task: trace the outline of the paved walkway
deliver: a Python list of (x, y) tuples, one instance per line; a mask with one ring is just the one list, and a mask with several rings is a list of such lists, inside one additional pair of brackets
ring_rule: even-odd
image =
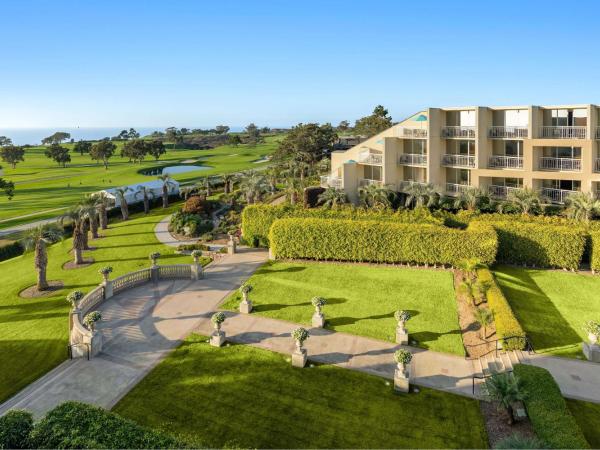
[(157, 239), (163, 244), (172, 247), (177, 247), (181, 244), (191, 244), (196, 243), (199, 239), (179, 240), (172, 236), (168, 229), (169, 224), (171, 216), (171, 214), (161, 220), (155, 227), (155, 234)]

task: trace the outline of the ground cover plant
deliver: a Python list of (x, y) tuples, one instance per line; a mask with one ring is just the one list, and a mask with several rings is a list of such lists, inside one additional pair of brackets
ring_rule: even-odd
[(234, 446), (240, 448), (480, 448), (488, 446), (478, 403), (471, 399), (428, 389), (406, 395), (394, 394), (390, 382), (381, 378), (332, 366), (316, 366), (303, 369), (293, 368), (287, 356), (244, 345), (232, 345), (219, 348), (210, 347), (203, 336), (192, 335), (162, 362), (116, 405), (114, 411), (143, 425), (168, 429), (179, 435), (203, 442), (210, 447)]
[[(250, 295), (255, 314), (309, 325), (314, 311), (310, 299), (316, 296), (325, 298), (327, 303), (325, 308), (326, 328), (390, 341), (394, 341), (396, 322), (394, 312), (399, 309), (408, 310), (412, 317), (408, 325), (411, 340), (416, 340), (419, 346), (434, 350), (464, 355), (454, 296), (451, 271), (401, 268), (389, 266), (303, 262), (267, 262), (247, 282), (254, 287)], [(241, 293), (234, 293), (224, 303), (223, 308), (236, 310), (241, 300)]]
[(582, 357), (581, 342), (587, 339), (587, 334), (583, 329), (584, 321), (600, 319), (600, 278), (587, 275), (560, 271), (527, 269), (507, 266), (496, 266), (494, 270), (495, 276), (515, 315), (531, 341), (536, 352), (545, 352), (568, 357)]

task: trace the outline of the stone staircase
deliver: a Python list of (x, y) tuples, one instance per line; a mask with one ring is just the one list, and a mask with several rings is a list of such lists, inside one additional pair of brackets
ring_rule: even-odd
[(472, 360), (473, 368), (473, 390), (476, 395), (479, 395), (481, 384), (485, 383), (485, 379), (496, 373), (512, 372), (515, 364), (528, 362), (527, 353), (519, 350), (512, 351), (502, 351), (494, 352), (476, 359)]

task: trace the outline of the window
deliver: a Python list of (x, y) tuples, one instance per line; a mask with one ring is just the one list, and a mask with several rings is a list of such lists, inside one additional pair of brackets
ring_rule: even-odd
[(505, 127), (528, 127), (529, 121), (529, 115), (528, 110), (505, 110)]
[(548, 156), (554, 158), (568, 158), (581, 159), (581, 147), (549, 147), (547, 151), (543, 152)]
[(424, 140), (408, 140), (406, 141), (405, 142), (405, 153), (414, 154), (426, 154), (426, 141)]
[(458, 141), (458, 151), (457, 153), (461, 155), (474, 155), (475, 153), (475, 142), (473, 141)]
[(522, 157), (523, 153), (522, 148), (522, 142), (520, 141), (504, 141), (505, 145), (505, 156), (520, 157)]
[(587, 126), (587, 109), (578, 109), (569, 110), (565, 109), (561, 109), (551, 110), (552, 126)]
[(363, 174), (365, 179), (381, 181), (382, 179), (382, 167), (380, 166), (372, 166), (366, 165), (368, 166), (364, 166), (364, 170)]
[(475, 111), (460, 111), (459, 118), (460, 122), (459, 125), (465, 127), (472, 127), (476, 126)]

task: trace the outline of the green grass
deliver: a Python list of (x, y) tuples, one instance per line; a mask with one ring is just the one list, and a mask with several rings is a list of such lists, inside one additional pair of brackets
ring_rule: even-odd
[[(172, 175), (178, 182), (188, 182), (203, 176), (233, 172), (251, 168), (258, 168), (266, 164), (253, 162), (274, 151), (281, 136), (266, 137), (266, 142), (253, 147), (242, 145), (237, 147), (223, 146), (208, 150), (168, 150), (157, 163), (153, 158), (148, 158), (140, 164), (131, 163), (125, 158), (119, 157), (120, 149), (117, 149), (115, 156), (109, 160), (108, 170), (97, 164), (87, 155), (71, 152), (72, 162), (64, 169), (45, 156), (43, 146), (26, 149), (25, 161), (18, 163), (16, 169), (12, 169), (8, 164), (1, 162), (4, 173), (3, 178), (15, 182), (15, 197), (10, 201), (4, 196), (0, 196), (0, 229), (36, 220), (54, 217), (62, 213), (56, 208), (64, 208), (72, 205), (84, 194), (110, 187), (122, 186), (155, 179), (155, 177), (143, 175), (138, 172), (149, 168), (168, 165), (176, 165), (188, 159), (202, 159), (197, 163), (212, 169)], [(35, 214), (26, 218), (20, 216)], [(68, 148), (73, 145), (65, 144)]]
[(421, 388), (418, 394), (394, 394), (390, 382), (380, 378), (332, 366), (316, 366), (303, 369), (293, 368), (285, 356), (245, 345), (234, 345), (217, 348), (209, 346), (204, 337), (192, 335), (173, 352), (116, 405), (114, 411), (143, 425), (164, 429), (204, 443), (209, 447), (238, 446), (242, 448), (483, 448), (488, 444), (477, 401), (439, 391)]
[(506, 266), (495, 267), (494, 272), (501, 287), (522, 326), (531, 340), (536, 352), (544, 352), (567, 357), (582, 357), (581, 342), (588, 337), (582, 328), (585, 320), (600, 320), (600, 278), (582, 274), (545, 270), (526, 269)]
[[(452, 275), (450, 271), (414, 269), (369, 265), (301, 262), (268, 262), (247, 281), (254, 287), (249, 297), (255, 306), (255, 314), (309, 325), (314, 311), (310, 299), (315, 296), (324, 297), (327, 301), (324, 311), (329, 329), (385, 340), (394, 341), (396, 322), (392, 314), (399, 309), (409, 310), (414, 317), (407, 324), (411, 340), (416, 340), (419, 346), (438, 351), (464, 355), (454, 295)], [(228, 298), (223, 307), (227, 309), (237, 309), (241, 296), (238, 292)]]
[(587, 440), (592, 448), (600, 448), (600, 404), (568, 399), (566, 399), (567, 405), (569, 409), (574, 416), (579, 426), (583, 432)]
[(45, 298), (25, 299), (18, 296), (19, 292), (35, 283), (36, 279), (33, 263), (33, 254), (29, 253), (0, 263), (0, 284), (2, 288), (0, 299), (0, 362), (2, 369), (0, 379), (0, 402), (5, 400), (64, 360), (67, 354), (66, 349), (68, 338), (68, 306), (65, 297), (68, 292), (78, 289), (88, 292), (102, 280), (97, 269), (111, 264), (114, 277), (149, 265), (148, 256), (152, 251), (159, 251), (164, 255), (160, 262), (165, 264), (190, 263), (190, 256), (174, 255), (174, 249), (159, 244), (154, 235), (154, 227), (163, 217), (175, 208), (167, 210), (160, 208), (153, 210), (148, 216), (137, 215), (127, 222), (111, 221), (109, 230), (101, 231), (104, 238), (90, 241), (90, 245), (98, 248), (84, 255), (94, 257), (95, 263), (88, 267), (72, 270), (62, 270), (63, 263), (72, 260), (70, 252), (71, 238), (49, 247), (48, 280), (63, 280), (65, 288)]

